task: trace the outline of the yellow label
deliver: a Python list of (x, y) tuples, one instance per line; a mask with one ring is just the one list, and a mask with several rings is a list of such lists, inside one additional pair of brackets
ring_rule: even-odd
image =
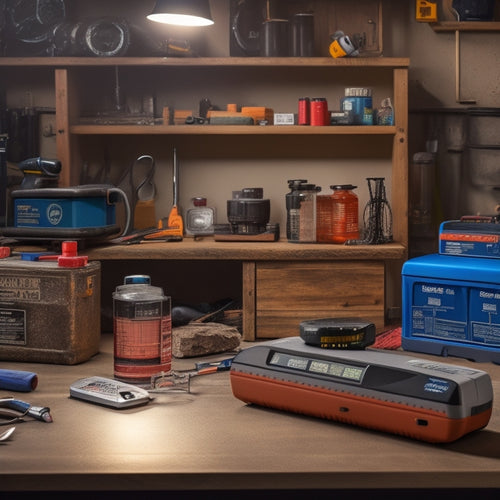
[(329, 51), (332, 57), (337, 58), (344, 57), (347, 55), (343, 48), (340, 45), (337, 40), (335, 40), (330, 44)]
[(437, 22), (437, 4), (438, 3), (424, 0), (416, 0), (416, 20), (420, 22)]

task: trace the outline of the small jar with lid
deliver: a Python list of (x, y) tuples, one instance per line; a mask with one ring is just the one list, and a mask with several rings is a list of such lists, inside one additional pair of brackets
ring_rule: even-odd
[(215, 215), (216, 216), (215, 208), (207, 207), (207, 199), (204, 197), (192, 197), (193, 208), (188, 209), (186, 215), (186, 233), (194, 236), (199, 235), (214, 234)]
[(355, 240), (359, 239), (358, 208), (358, 197), (353, 191), (357, 186), (349, 184), (347, 185), (333, 185), (329, 187), (334, 190), (332, 195), (333, 201), (333, 213), (332, 217), (333, 229), (333, 243), (344, 243), (348, 240)]
[(336, 243), (341, 244), (351, 239), (359, 239), (358, 210), (358, 196), (352, 192), (357, 186), (350, 185), (333, 185), (329, 187), (334, 191), (329, 195), (322, 195), (317, 197), (317, 241), (321, 243)]

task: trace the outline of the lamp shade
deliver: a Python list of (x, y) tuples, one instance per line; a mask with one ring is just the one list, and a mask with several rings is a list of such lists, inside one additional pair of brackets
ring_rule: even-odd
[(206, 26), (214, 24), (211, 14), (208, 0), (157, 0), (152, 13), (146, 17), (153, 21), (167, 24), (171, 24), (183, 26)]

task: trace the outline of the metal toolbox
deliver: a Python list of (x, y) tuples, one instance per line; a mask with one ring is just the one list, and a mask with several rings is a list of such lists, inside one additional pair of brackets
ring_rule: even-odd
[(99, 351), (100, 333), (100, 291), (101, 267), (99, 262), (91, 262), (81, 267), (73, 268), (59, 267), (57, 262), (23, 260), (19, 257), (0, 258), (0, 360), (8, 360), (24, 362), (37, 362), (70, 365), (86, 361)]

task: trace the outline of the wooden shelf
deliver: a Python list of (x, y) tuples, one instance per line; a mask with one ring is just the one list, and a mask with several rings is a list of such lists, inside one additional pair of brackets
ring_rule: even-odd
[(464, 32), (468, 31), (483, 32), (496, 32), (500, 31), (500, 22), (496, 21), (492, 22), (472, 21), (463, 22), (453, 21), (442, 21), (444, 22), (430, 23), (431, 28), (436, 32), (450, 32), (459, 31)]
[(272, 57), (268, 58), (262, 57), (212, 57), (190, 58), (160, 57), (56, 57), (0, 57), (0, 66), (18, 66), (22, 67), (37, 66), (57, 67), (94, 66), (110, 67), (115, 66), (166, 66), (205, 67), (209, 66), (242, 67), (328, 67), (359, 67), (406, 68), (409, 64), (409, 58), (374, 57), (354, 58), (341, 58), (313, 57), (309, 58), (287, 57), (278, 58)]
[(316, 127), (288, 126), (259, 126), (239, 125), (235, 126), (227, 125), (110, 125), (105, 124), (93, 125), (86, 124), (70, 126), (70, 133), (77, 135), (394, 135), (396, 131), (396, 126), (320, 126)]
[[(408, 58), (365, 57), (336, 59), (329, 57), (297, 58), (226, 57), (192, 58), (132, 57), (107, 58), (75, 57), (44, 57), (22, 58), (0, 58), (0, 66), (16, 76), (11, 85), (22, 79), (36, 84), (36, 74), (43, 74), (46, 82), (48, 73), (53, 72), (56, 116), (56, 135), (57, 155), (63, 166), (60, 186), (78, 185), (83, 156), (88, 144), (112, 142), (118, 144), (129, 136), (139, 144), (170, 136), (180, 143), (190, 143), (194, 137), (203, 158), (223, 157), (227, 148), (220, 147), (222, 143), (238, 143), (235, 150), (247, 158), (315, 158), (314, 145), (320, 145), (320, 154), (341, 158), (352, 151), (367, 162), (376, 161), (380, 158), (391, 162), (391, 205), (393, 216), (392, 233), (396, 242), (382, 245), (293, 244), (285, 240), (276, 242), (217, 242), (209, 237), (165, 243), (155, 242), (132, 245), (104, 245), (82, 250), (91, 260), (114, 261), (175, 261), (189, 269), (189, 261), (239, 261), (241, 268), (243, 328), (244, 339), (269, 338), (295, 328), (297, 317), (325, 317), (331, 314), (366, 318), (383, 328), (385, 311), (399, 306), (401, 264), (407, 257), (408, 227), (407, 215), (408, 207)], [(162, 125), (94, 123), (85, 114), (86, 82), (95, 78), (97, 95), (101, 84), (111, 80), (110, 68), (125, 67), (124, 74), (132, 79), (148, 74), (156, 88), (171, 75), (183, 76), (172, 80), (171, 96), (186, 93), (183, 78), (195, 78), (205, 70), (213, 76), (221, 67), (229, 82), (212, 79), (209, 83), (214, 88), (235, 83), (240, 91), (258, 95), (266, 85), (286, 84), (289, 91), (295, 79), (288, 80), (289, 74), (303, 81), (318, 81), (319, 89), (331, 84), (340, 87), (349, 80), (382, 87), (391, 96), (394, 109), (394, 126), (324, 126)], [(282, 287), (283, 275), (287, 277), (296, 296), (291, 302), (275, 291)], [(252, 78), (260, 84), (256, 90)]]
[(133, 260), (140, 259), (163, 260), (232, 260), (253, 261), (272, 260), (276, 261), (303, 260), (394, 260), (404, 259), (406, 253), (406, 247), (399, 243), (391, 243), (380, 245), (356, 245), (352, 246), (328, 244), (296, 244), (285, 241), (269, 242), (217, 242), (210, 238), (206, 237), (201, 240), (186, 238), (180, 242), (151, 242), (134, 245), (121, 245), (101, 246), (82, 251), (93, 260)]

